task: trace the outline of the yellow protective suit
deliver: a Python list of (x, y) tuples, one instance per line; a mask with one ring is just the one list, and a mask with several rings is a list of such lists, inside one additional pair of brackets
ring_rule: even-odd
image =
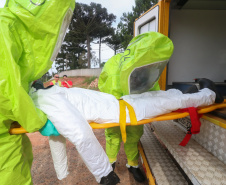
[[(118, 99), (124, 95), (133, 94), (139, 94), (150, 90), (153, 91), (160, 90), (159, 86), (157, 82), (161, 74), (173, 52), (173, 43), (169, 38), (165, 36), (160, 33), (154, 32), (148, 32), (137, 36), (132, 39), (124, 53), (120, 53), (114, 56), (107, 61), (101, 73), (99, 78), (98, 85), (100, 91), (114, 95)], [(132, 126), (126, 127), (127, 139), (124, 145), (125, 152), (127, 156), (128, 161), (128, 165), (133, 166), (137, 166), (139, 154), (138, 149), (138, 143), (143, 133), (143, 124), (138, 126)], [(106, 140), (106, 152), (108, 156), (111, 163), (116, 161), (118, 152), (120, 148), (120, 144), (122, 140), (119, 126), (114, 128), (109, 128), (105, 130)]]
[(26, 135), (10, 135), (9, 130), (12, 123), (16, 121), (29, 132), (33, 132), (38, 130), (43, 127), (47, 120), (46, 115), (40, 110), (35, 107), (31, 99), (27, 93), (29, 89), (29, 84), (33, 81), (39, 79), (42, 75), (46, 73), (51, 66), (59, 50), (67, 27), (72, 16), (75, 3), (74, 0), (8, 0), (4, 8), (0, 8), (0, 185), (30, 185), (32, 182), (30, 171), (32, 162), (32, 150), (30, 141)]
[[(127, 161), (128, 165), (133, 166), (137, 166), (139, 157), (138, 144), (142, 135), (143, 135), (143, 125), (138, 125), (136, 126), (127, 126), (126, 128), (127, 140), (125, 144), (124, 142), (124, 149), (127, 157)], [(122, 138), (121, 134), (120, 127), (111, 127), (113, 128), (109, 128), (105, 129), (106, 143), (106, 152), (108, 156), (110, 163), (112, 163), (116, 161), (117, 159), (117, 155), (120, 149)], [(160, 90), (159, 84), (157, 82), (156, 85), (150, 90), (155, 91)]]

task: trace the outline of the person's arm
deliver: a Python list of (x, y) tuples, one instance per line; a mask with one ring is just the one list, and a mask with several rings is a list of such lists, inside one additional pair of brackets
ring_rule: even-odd
[(2, 23), (0, 26), (1, 27), (0, 34), (0, 69), (0, 114), (3, 115), (10, 120), (17, 121), (23, 128), (29, 132), (33, 132), (38, 130), (44, 126), (47, 120), (46, 115), (40, 110), (36, 108), (32, 100), (26, 91), (25, 86), (28, 90), (28, 84), (30, 84), (26, 80), (22, 81), (23, 79), (21, 75), (22, 67), (20, 67), (20, 63), (22, 59), (23, 47), (20, 41), (19, 36), (16, 30), (10, 31), (9, 25)]
[(65, 81), (65, 82), (68, 86), (70, 89), (73, 85), (71, 81), (70, 81)]
[(65, 86), (66, 84), (63, 80), (61, 83), (61, 87), (67, 87)]

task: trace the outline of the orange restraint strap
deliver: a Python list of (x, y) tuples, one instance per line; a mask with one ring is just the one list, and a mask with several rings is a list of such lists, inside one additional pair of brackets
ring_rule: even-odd
[(201, 124), (200, 119), (202, 116), (202, 114), (198, 114), (197, 109), (198, 108), (192, 107), (188, 107), (190, 108), (179, 109), (175, 112), (189, 112), (191, 123), (191, 127), (188, 131), (186, 135), (183, 140), (179, 145), (184, 146), (186, 146), (189, 141), (191, 138), (192, 134), (198, 134), (200, 131)]

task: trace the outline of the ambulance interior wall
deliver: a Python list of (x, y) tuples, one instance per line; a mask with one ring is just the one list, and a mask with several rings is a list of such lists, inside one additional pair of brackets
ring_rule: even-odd
[(171, 86), (173, 82), (193, 82), (195, 78), (203, 78), (203, 77), (211, 79), (215, 82), (224, 82), (226, 79), (226, 24), (225, 20), (226, 14), (226, 10), (172, 10), (170, 14), (170, 21), (169, 36), (172, 40), (175, 47), (174, 52), (170, 60), (168, 67), (168, 80), (167, 85)]

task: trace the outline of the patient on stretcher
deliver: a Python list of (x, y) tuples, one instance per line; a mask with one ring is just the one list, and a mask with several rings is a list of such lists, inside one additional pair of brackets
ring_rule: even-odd
[[(73, 106), (77, 113), (83, 117), (87, 122), (106, 123), (119, 123), (119, 102), (114, 96), (109, 94), (96, 91), (79, 88), (74, 88), (70, 89), (60, 88), (53, 86), (53, 87), (46, 89), (41, 90), (34, 92), (31, 96), (36, 106), (46, 113), (51, 121), (56, 114), (61, 114), (62, 108), (60, 108), (61, 104), (65, 104), (69, 106)], [(217, 90), (213, 82), (207, 79), (200, 79), (199, 81), (200, 87), (199, 91), (195, 85), (196, 90), (194, 92), (194, 87), (188, 89), (184, 94), (180, 91), (176, 89), (170, 89), (167, 91), (151, 91), (139, 94), (133, 94), (120, 97), (134, 108), (136, 115), (137, 121), (154, 117), (174, 111), (178, 109), (190, 107), (197, 107), (210, 105), (214, 103), (220, 103), (224, 100)], [(128, 114), (127, 116), (127, 122), (131, 122)], [(66, 113), (62, 113), (64, 115)]]
[[(68, 175), (67, 162), (66, 158), (62, 159), (60, 158), (63, 157), (56, 154), (60, 151), (53, 151), (57, 142), (60, 146), (62, 151), (66, 154), (65, 139), (62, 137), (66, 138), (74, 144), (89, 169), (99, 182), (104, 170), (111, 171), (106, 154), (94, 135), (88, 122), (107, 123), (119, 122), (119, 101), (112, 95), (96, 91), (78, 88), (70, 88), (70, 89), (53, 86), (46, 89), (40, 89), (29, 94), (37, 107), (47, 114), (48, 118), (53, 124), (61, 135), (56, 137), (54, 136), (49, 137), (50, 141), (50, 146), (52, 151), (52, 155), (55, 155), (54, 160), (54, 164), (59, 180), (64, 178)], [(184, 94), (180, 91), (175, 89), (171, 89), (167, 91), (152, 91), (139, 94), (134, 94), (123, 96), (122, 99), (131, 105), (134, 109), (136, 115), (137, 121), (153, 117), (183, 108), (205, 106), (210, 105), (216, 102), (219, 103), (223, 101), (223, 97), (218, 93), (213, 82), (207, 79), (199, 79), (200, 88), (196, 93), (187, 91), (188, 94)], [(127, 111), (126, 122), (130, 122), (130, 118)], [(35, 83), (34, 86), (35, 87), (41, 84)]]

